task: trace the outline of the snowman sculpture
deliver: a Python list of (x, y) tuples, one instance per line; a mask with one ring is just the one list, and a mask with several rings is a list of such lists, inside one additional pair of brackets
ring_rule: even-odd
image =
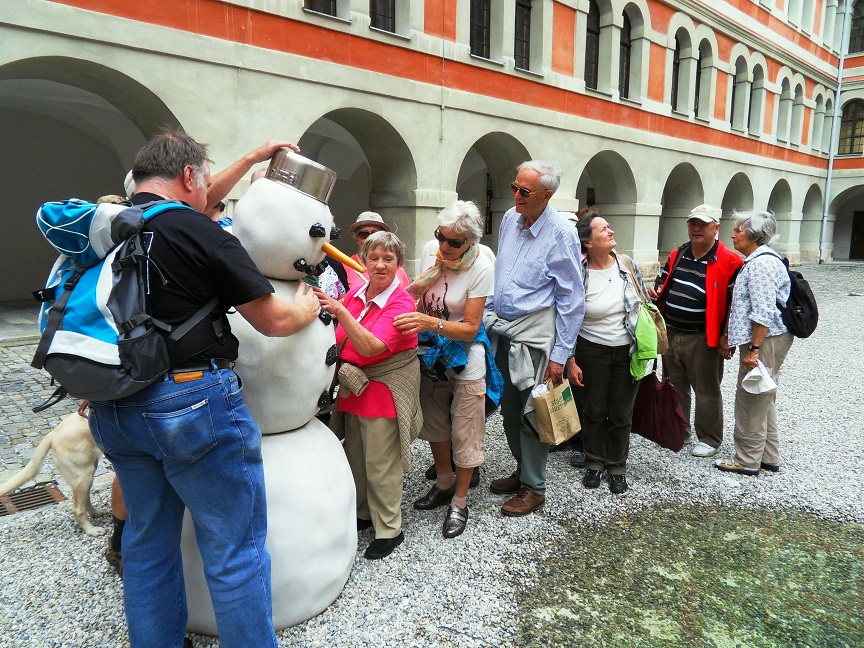
[[(273, 619), (276, 630), (297, 624), (320, 613), (336, 599), (347, 581), (357, 550), (355, 485), (342, 446), (329, 429), (314, 416), (322, 405), (329, 404), (329, 390), (338, 356), (332, 319), (324, 310), (318, 319), (288, 338), (268, 338), (259, 333), (239, 315), (229, 315), (231, 327), (240, 342), (240, 354), (235, 367), (242, 380), (244, 400), (263, 433), (262, 444), (268, 511), (267, 545), (271, 555)], [(323, 273), (325, 252), (351, 265), (357, 265), (327, 242), (339, 236), (327, 203), (337, 175), (332, 171), (286, 149), (275, 155), (264, 178), (254, 182), (236, 206), (233, 230), (263, 274), (269, 278), (278, 296), (291, 302), (299, 280)], [(216, 622), (189, 513), (184, 520), (182, 547), (190, 632), (217, 635)]]

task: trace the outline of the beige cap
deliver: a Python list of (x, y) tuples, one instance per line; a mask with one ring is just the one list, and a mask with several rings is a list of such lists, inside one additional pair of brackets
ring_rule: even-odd
[(711, 223), (711, 222), (719, 224), (720, 222), (722, 212), (720, 208), (706, 204), (702, 204), (692, 209), (692, 210), (687, 220), (696, 219), (706, 223)]
[(390, 232), (392, 228), (384, 222), (382, 217), (378, 213), (370, 211), (363, 211), (357, 218), (354, 224), (349, 227), (349, 232), (353, 235), (357, 229), (365, 225), (376, 225), (380, 227), (385, 231)]

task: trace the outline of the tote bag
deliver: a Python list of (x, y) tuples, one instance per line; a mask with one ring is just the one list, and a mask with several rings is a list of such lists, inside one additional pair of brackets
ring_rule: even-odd
[(687, 435), (687, 421), (680, 406), (683, 397), (666, 376), (665, 366), (662, 380), (658, 379), (656, 371), (657, 363), (655, 359), (651, 373), (640, 381), (633, 412), (631, 431), (677, 453), (682, 449)]

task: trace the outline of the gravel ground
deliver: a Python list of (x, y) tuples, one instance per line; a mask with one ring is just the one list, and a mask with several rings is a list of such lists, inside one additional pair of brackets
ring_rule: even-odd
[[(431, 460), (427, 445), (415, 443), (414, 468), (406, 480), (404, 503), (405, 544), (384, 561), (366, 561), (361, 554), (372, 537), (370, 530), (361, 534), (354, 570), (341, 596), (320, 616), (279, 633), (279, 646), (506, 646), (545, 643), (542, 637), (526, 640), (526, 627), (535, 613), (526, 594), (544, 585), (543, 561), (555, 556), (557, 542), (587, 528), (602, 528), (654, 507), (697, 506), (802, 512), (828, 522), (850, 523), (858, 530), (864, 519), (861, 491), (864, 462), (864, 402), (862, 396), (864, 341), (860, 327), (864, 317), (864, 265), (803, 266), (820, 302), (820, 327), (810, 340), (796, 341), (784, 366), (777, 403), (784, 466), (779, 474), (764, 473), (757, 478), (724, 474), (712, 468), (712, 460), (692, 458), (686, 450), (676, 455), (634, 436), (628, 468), (629, 492), (613, 497), (605, 486), (589, 492), (580, 485), (581, 472), (569, 467), (569, 452), (550, 454), (546, 510), (526, 518), (504, 519), (498, 509), (506, 498), (489, 493), (489, 479), (509, 474), (514, 468), (497, 415), (487, 426), (487, 458), (481, 486), (470, 493), (470, 523), (464, 536), (446, 542), (439, 533), (444, 511), (416, 512), (410, 504), (430, 487), (421, 474)], [(0, 647), (126, 646), (121, 584), (102, 556), (105, 539), (84, 536), (72, 519), (70, 501), (31, 512), (0, 518)], [(727, 437), (717, 457), (730, 456), (733, 395), (737, 362), (727, 364), (724, 386)], [(2, 423), (14, 416), (16, 426), (42, 429), (44, 422), (29, 414), (25, 402), (3, 402)], [(99, 476), (93, 497), (99, 507), (107, 507), (110, 472)], [(0, 351), (26, 377), (30, 370), (16, 365), (33, 350), (20, 347)], [(861, 600), (861, 563), (850, 595)], [(194, 646), (218, 646), (216, 639), (195, 636)], [(572, 586), (578, 591), (580, 575), (574, 572)], [(655, 530), (662, 537), (666, 521)], [(594, 623), (604, 624), (602, 612)]]

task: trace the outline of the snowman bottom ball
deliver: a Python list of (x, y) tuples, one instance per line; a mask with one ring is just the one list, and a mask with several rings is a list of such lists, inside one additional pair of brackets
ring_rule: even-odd
[[(323, 612), (340, 594), (349, 576), (357, 552), (356, 511), (356, 493), (351, 471), (341, 444), (324, 424), (314, 418), (308, 424), (291, 432), (262, 436), (262, 452), (266, 484), (268, 519), (267, 546), (270, 552), (274, 627), (278, 630), (300, 623)], [(191, 519), (187, 510), (184, 520), (181, 543), (188, 612), (188, 630), (194, 633), (217, 636), (216, 622)]]

